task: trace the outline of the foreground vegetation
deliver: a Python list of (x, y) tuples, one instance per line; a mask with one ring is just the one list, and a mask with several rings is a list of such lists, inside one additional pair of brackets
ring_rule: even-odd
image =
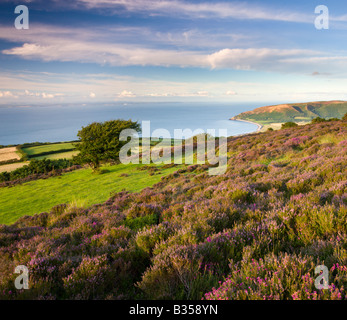
[[(227, 173), (220, 176), (208, 176), (205, 166), (194, 165), (186, 168), (169, 168), (177, 171), (162, 178), (160, 182), (137, 193), (120, 192), (114, 194), (104, 203), (89, 207), (76, 204), (55, 206), (50, 212), (21, 218), (12, 225), (0, 226), (0, 298), (5, 299), (194, 299), (346, 299), (347, 273), (347, 133), (346, 122), (333, 121), (232, 138), (228, 142), (229, 159)], [(7, 194), (4, 198), (19, 194), (12, 201), (12, 207), (30, 189), (37, 194), (47, 193), (47, 201), (72, 193), (82, 200), (101, 192), (108, 175), (93, 175), (81, 169), (59, 177), (14, 187), (19, 191)], [(15, 290), (13, 269), (18, 265), (26, 265), (30, 271), (30, 290)], [(140, 189), (135, 172), (128, 172), (129, 176), (121, 179), (122, 168), (118, 166), (110, 169), (113, 175), (108, 184), (116, 179), (114, 190), (120, 191), (134, 174), (133, 187)], [(324, 264), (329, 270), (329, 289), (319, 290), (315, 288), (315, 266)], [(33, 205), (36, 197), (32, 194), (25, 199)], [(147, 174), (143, 179), (142, 188), (148, 181)], [(47, 190), (48, 181), (56, 186)], [(103, 197), (108, 197), (108, 190)]]
[(0, 224), (9, 224), (14, 222), (20, 217), (24, 215), (31, 215), (45, 211), (49, 211), (54, 206), (63, 203), (71, 205), (88, 206), (106, 201), (110, 196), (111, 193), (125, 190), (134, 192), (139, 191), (160, 181), (161, 176), (169, 174), (176, 170), (175, 168), (161, 167), (155, 168), (149, 167), (145, 170), (138, 165), (121, 165), (105, 166), (100, 174), (92, 174), (92, 169), (82, 169), (55, 176), (51, 174), (45, 177), (50, 179), (40, 179), (16, 185), (10, 188), (0, 188)]
[(45, 159), (40, 161), (38, 160), (32, 160), (26, 165), (9, 172), (5, 171), (5, 172), (0, 173), (0, 187), (21, 183), (34, 180), (38, 178), (44, 178), (39, 175), (51, 173), (49, 176), (57, 175), (54, 173), (60, 173), (61, 169), (65, 169), (73, 166), (75, 163), (69, 160), (63, 159), (55, 160), (51, 160)]

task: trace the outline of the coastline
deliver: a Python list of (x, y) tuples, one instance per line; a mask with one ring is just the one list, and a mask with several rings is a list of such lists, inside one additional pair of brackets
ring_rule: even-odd
[(262, 129), (263, 127), (264, 126), (258, 123), (247, 120), (239, 119), (235, 119), (235, 117), (233, 117), (228, 120), (236, 121), (240, 121), (252, 124), (257, 125), (258, 128), (253, 132), (252, 133), (260, 132)]

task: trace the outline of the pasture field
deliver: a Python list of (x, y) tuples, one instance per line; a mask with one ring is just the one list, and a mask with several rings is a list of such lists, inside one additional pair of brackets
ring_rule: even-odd
[(45, 159), (55, 160), (60, 159), (73, 159), (71, 158), (79, 153), (79, 151), (68, 151), (66, 152), (58, 153), (54, 153), (46, 155), (38, 156), (33, 157), (32, 159), (40, 160)]
[[(74, 150), (75, 148), (72, 142), (65, 142), (59, 143), (47, 144), (21, 148), (22, 152), (28, 156), (30, 160), (34, 159), (38, 160), (47, 159), (53, 160), (62, 159), (72, 159), (72, 157), (78, 154), (78, 151)], [(3, 162), (13, 160), (20, 160), (21, 156), (16, 147), (0, 148), (0, 173), (7, 171), (8, 172), (13, 171), (25, 165), (29, 164), (29, 161), (23, 162), (18, 162), (10, 164), (1, 164)]]
[(64, 150), (70, 150), (75, 149), (74, 145), (70, 142), (65, 142), (67, 143), (58, 143), (43, 145), (22, 148), (23, 152), (25, 152), (29, 157), (33, 158), (40, 155), (44, 153), (48, 154), (51, 153), (57, 153), (60, 151), (64, 152)]
[(122, 164), (113, 166), (106, 166), (102, 168), (106, 172), (102, 174), (93, 174), (91, 169), (81, 169), (55, 177), (33, 181), (9, 188), (0, 188), (0, 224), (9, 224), (13, 223), (20, 217), (24, 215), (31, 215), (50, 210), (53, 206), (64, 203), (74, 203), (82, 202), (84, 206), (88, 206), (106, 201), (110, 196), (111, 192), (118, 192), (125, 190), (133, 192), (137, 192), (160, 181), (161, 177), (178, 170), (180, 166), (165, 169), (161, 166), (157, 166), (158, 170), (155, 174), (151, 174), (146, 170), (137, 170), (143, 165), (125, 165)]
[(18, 152), (17, 151), (16, 147), (8, 147), (6, 148), (1, 148), (0, 151), (0, 163), (3, 162), (13, 160), (20, 160), (21, 158)]
[(10, 172), (29, 164), (29, 162), (16, 162), (16, 163), (1, 165), (0, 168), (0, 173), (5, 172), (5, 171)]

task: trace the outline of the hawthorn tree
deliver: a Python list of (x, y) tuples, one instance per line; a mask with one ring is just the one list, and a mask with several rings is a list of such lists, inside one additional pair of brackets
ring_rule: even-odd
[(287, 123), (283, 123), (281, 127), (281, 129), (285, 129), (295, 127), (299, 126), (298, 125), (298, 124), (294, 122), (285, 122)]
[(127, 129), (133, 129), (140, 133), (141, 130), (140, 123), (131, 121), (131, 119), (125, 120), (118, 119), (104, 122), (103, 123), (97, 122), (92, 123), (88, 126), (84, 127), (78, 132), (79, 142), (75, 144), (76, 148), (81, 152), (74, 158), (81, 163), (87, 163), (92, 167), (93, 171), (98, 171), (102, 161), (118, 160), (120, 148), (128, 142), (124, 141), (120, 141), (119, 136), (122, 130)]

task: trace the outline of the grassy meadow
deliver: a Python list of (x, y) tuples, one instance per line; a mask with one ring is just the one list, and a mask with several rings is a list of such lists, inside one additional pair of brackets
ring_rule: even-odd
[(35, 146), (25, 148), (21, 149), (27, 154), (30, 156), (35, 156), (42, 153), (49, 153), (58, 151), (62, 150), (71, 149), (75, 149), (73, 143), (54, 143), (52, 144), (46, 144)]
[(103, 167), (104, 174), (94, 174), (91, 169), (81, 169), (58, 176), (47, 179), (41, 179), (14, 186), (10, 188), (0, 188), (0, 224), (8, 224), (13, 223), (20, 217), (24, 215), (30, 215), (50, 210), (53, 206), (64, 203), (79, 203), (79, 205), (87, 206), (106, 201), (110, 196), (112, 192), (118, 192), (125, 190), (135, 192), (139, 191), (160, 181), (161, 176), (169, 174), (178, 169), (176, 168), (162, 168), (162, 165), (157, 167), (158, 171), (154, 172), (150, 170), (138, 170), (141, 165), (121, 165), (109, 166)]
[(26, 147), (22, 147), (21, 150), (31, 159), (35, 159), (39, 160), (46, 159), (71, 159), (73, 156), (78, 154), (76, 148), (72, 142), (64, 142), (62, 143), (57, 143), (37, 145)]
[(66, 152), (55, 153), (44, 155), (39, 156), (35, 156), (32, 158), (38, 160), (47, 159), (55, 160), (58, 159), (71, 159), (79, 153), (78, 151), (68, 151)]
[(46, 143), (41, 145), (26, 147), (19, 149), (22, 151), (17, 151), (17, 147), (3, 148), (0, 149), (0, 173), (5, 172), (10, 172), (29, 164), (29, 161), (16, 162), (12, 163), (7, 163), (1, 164), (1, 162), (6, 161), (12, 160), (19, 161), (21, 158), (21, 156), (26, 156), (30, 160), (36, 159), (37, 160), (48, 159), (52, 160), (63, 159), (71, 159), (79, 153), (75, 149), (73, 143), (69, 142), (64, 142), (62, 143), (52, 143), (50, 144)]

